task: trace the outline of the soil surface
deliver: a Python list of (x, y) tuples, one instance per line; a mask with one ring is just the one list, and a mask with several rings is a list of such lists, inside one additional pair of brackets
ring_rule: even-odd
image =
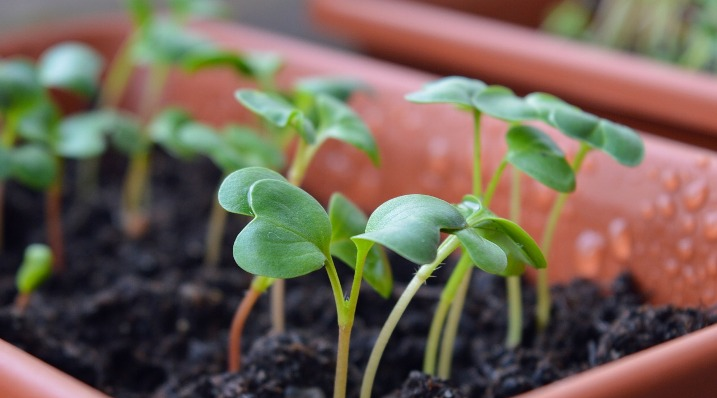
[[(112, 154), (101, 163), (102, 176), (96, 191), (83, 199), (72, 195), (74, 176), (82, 165), (70, 164), (65, 198), (66, 272), (56, 275), (33, 296), (25, 314), (14, 312), (14, 275), (26, 244), (45, 241), (42, 195), (11, 183), (7, 185), (5, 246), (0, 258), (0, 337), (116, 398), (163, 397), (331, 397), (336, 337), (335, 309), (327, 278), (322, 271), (287, 283), (287, 334), (269, 336), (268, 298), (260, 299), (245, 330), (243, 371), (234, 374), (225, 372), (227, 331), (235, 309), (251, 279), (235, 265), (231, 257), (232, 242), (245, 220), (232, 214), (226, 230), (222, 264), (216, 270), (202, 267), (206, 221), (220, 176), (209, 162), (180, 163), (158, 151), (153, 158), (152, 225), (145, 238), (133, 241), (123, 237), (116, 212), (125, 162)], [(503, 279), (475, 272), (456, 344), (453, 377), (447, 382), (419, 373), (431, 313), (448, 273), (444, 268), (419, 293), (396, 329), (381, 363), (374, 390), (375, 397), (508, 397), (715, 323), (715, 316), (700, 310), (648, 307), (627, 274), (613, 281), (612, 295), (605, 297), (598, 286), (582, 280), (554, 288), (553, 322), (546, 333), (536, 333), (532, 319), (533, 290), (525, 285), (525, 331), (523, 345), (514, 351), (503, 348), (506, 315)], [(352, 337), (349, 396), (357, 396), (361, 375), (376, 335), (401, 290), (417, 267), (403, 262), (394, 266), (397, 286), (393, 297), (386, 302), (364, 285)], [(343, 266), (342, 278), (348, 290), (349, 274)]]

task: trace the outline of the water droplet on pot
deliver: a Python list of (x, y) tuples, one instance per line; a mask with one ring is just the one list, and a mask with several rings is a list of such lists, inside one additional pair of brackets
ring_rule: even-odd
[(686, 281), (690, 284), (694, 285), (697, 281), (697, 276), (695, 271), (693, 267), (689, 265), (686, 265), (682, 267), (682, 274), (685, 280)]
[(632, 250), (632, 240), (629, 232), (627, 222), (623, 219), (619, 218), (612, 221), (608, 226), (610, 241), (610, 245), (612, 253), (617, 260), (624, 262), (630, 258)]
[(597, 275), (603, 260), (603, 254), (606, 243), (602, 235), (595, 231), (589, 230), (585, 230), (577, 237), (575, 246), (577, 271), (583, 276), (588, 277), (593, 277)]
[(432, 172), (439, 174), (447, 174), (450, 165), (449, 158), (449, 153), (450, 147), (448, 142), (444, 136), (439, 135), (435, 135), (430, 138), (428, 147), (428, 161), (427, 168)]
[(713, 212), (709, 212), (704, 218), (704, 228), (703, 232), (705, 237), (710, 240), (717, 240), (717, 211)]
[(670, 196), (665, 194), (662, 194), (657, 197), (656, 203), (656, 207), (661, 215), (667, 218), (674, 216), (676, 210), (674, 202)]
[(684, 215), (681, 221), (682, 229), (685, 234), (692, 234), (694, 231), (696, 226), (696, 222), (694, 217), (690, 215)]
[(682, 261), (686, 261), (691, 259), (694, 253), (694, 245), (692, 239), (688, 238), (684, 238), (679, 240), (677, 244), (677, 253)]
[(671, 170), (667, 170), (662, 173), (661, 177), (661, 181), (663, 186), (667, 191), (672, 192), (676, 192), (680, 185), (680, 180), (679, 176), (675, 171)]
[(685, 206), (688, 210), (694, 211), (698, 209), (703, 206), (706, 201), (709, 192), (708, 187), (705, 181), (699, 180), (693, 182), (686, 186), (683, 196), (683, 202)]
[(707, 169), (710, 165), (710, 158), (706, 155), (701, 155), (697, 157), (696, 162), (697, 166), (702, 169)]
[(644, 220), (650, 220), (654, 218), (655, 214), (655, 208), (652, 203), (646, 202), (641, 207), (641, 214)]
[(667, 258), (669, 259), (666, 259), (663, 266), (668, 275), (675, 276), (678, 274), (679, 269), (679, 265), (676, 259), (672, 258)]

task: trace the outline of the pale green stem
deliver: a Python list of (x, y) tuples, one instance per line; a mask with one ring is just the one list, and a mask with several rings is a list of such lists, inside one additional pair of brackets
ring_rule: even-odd
[[(546, 268), (537, 270), (537, 287), (536, 319), (538, 330), (543, 330), (548, 325), (550, 317), (551, 300), (549, 288), (549, 282)], [(550, 251), (555, 230), (563, 208), (569, 195), (568, 193), (559, 193), (554, 202), (544, 229), (542, 237), (541, 248), (547, 260)], [(587, 144), (581, 143), (580, 147), (573, 161), (572, 167), (575, 174), (577, 175), (587, 154), (591, 149)]]
[[(507, 348), (514, 348), (518, 346), (522, 339), (522, 315), (523, 311), (522, 304), (522, 295), (520, 283), (520, 276), (516, 275), (506, 277), (507, 307), (508, 305), (508, 324), (505, 344)], [(520, 221), (520, 171), (514, 167), (512, 169), (512, 184), (510, 208), (511, 220), (517, 223), (521, 222)]]
[(343, 294), (340, 285), (334, 287), (337, 303), (337, 311), (339, 331), (336, 368), (334, 387), (334, 398), (345, 398), (346, 393), (349, 359), (350, 340), (363, 274), (363, 270), (368, 249), (358, 248), (357, 259), (350, 295), (348, 301), (343, 299)]
[(473, 109), (474, 129), (474, 141), (473, 145), (474, 149), (473, 164), (473, 194), (477, 197), (481, 197), (482, 191), (482, 160), (481, 129), (481, 111), (477, 109)]
[(486, 189), (485, 194), (483, 200), (483, 206), (488, 208), (491, 202), (505, 168), (508, 164), (507, 159), (504, 158), (496, 169), (492, 176)]
[(458, 290), (462, 280), (466, 278), (466, 275), (469, 275), (473, 265), (469, 255), (464, 252), (461, 256), (456, 266), (442, 292), (438, 303), (434, 313), (427, 340), (423, 366), (423, 372), (430, 375), (435, 375), (436, 369), (436, 362), (438, 355), (438, 349), (441, 338), (441, 333), (449, 310)]
[(128, 37), (121, 45), (116, 54), (114, 59), (107, 72), (101, 92), (100, 107), (117, 108), (126, 89), (133, 69), (131, 51), (137, 36), (133, 34)]
[(217, 268), (218, 265), (221, 258), (221, 246), (225, 228), (228, 213), (222, 207), (217, 198), (217, 194), (215, 194), (210, 212), (209, 222), (207, 228), (205, 256), (204, 261), (204, 267)]
[(472, 263), (463, 277), (456, 293), (455, 299), (451, 304), (450, 310), (443, 334), (443, 338), (441, 342), (441, 349), (438, 367), (438, 377), (446, 380), (450, 378), (452, 360), (453, 360), (454, 345), (460, 322), (460, 320), (470, 284), (473, 268)]
[(363, 377), (360, 396), (362, 398), (371, 398), (372, 388), (381, 358), (387, 344), (401, 317), (412, 299), (420, 288), (432, 274), (439, 265), (454, 251), (459, 247), (459, 242), (457, 236), (451, 235), (439, 246), (436, 259), (432, 263), (421, 266), (402, 293), (383, 326), (378, 336), (371, 353)]

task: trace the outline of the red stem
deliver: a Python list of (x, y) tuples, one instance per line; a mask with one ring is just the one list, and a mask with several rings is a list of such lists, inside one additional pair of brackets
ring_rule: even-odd
[(229, 340), (228, 363), (228, 371), (235, 372), (239, 371), (241, 364), (241, 340), (245, 324), (251, 311), (262, 292), (252, 287), (247, 292), (237, 309), (231, 324)]

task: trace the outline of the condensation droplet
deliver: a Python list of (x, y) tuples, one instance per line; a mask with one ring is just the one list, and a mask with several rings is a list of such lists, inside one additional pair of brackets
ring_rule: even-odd
[(696, 222), (694, 217), (690, 215), (686, 215), (682, 217), (681, 223), (683, 232), (687, 234), (692, 234), (694, 231), (696, 226)]
[(680, 259), (684, 261), (687, 261), (691, 259), (694, 253), (694, 244), (691, 238), (684, 238), (679, 240), (677, 244), (677, 253)]
[(693, 267), (689, 265), (686, 265), (682, 267), (682, 274), (686, 282), (690, 284), (695, 284), (697, 281), (697, 276), (695, 271)]
[(648, 202), (646, 202), (642, 204), (641, 209), (641, 213), (642, 217), (646, 220), (650, 220), (654, 218), (655, 213), (655, 209), (653, 205)]
[(656, 202), (656, 206), (660, 214), (665, 217), (669, 218), (674, 216), (676, 210), (674, 202), (670, 196), (665, 194), (657, 196)]
[(678, 273), (679, 269), (679, 265), (676, 259), (672, 258), (668, 258), (664, 263), (664, 268), (667, 273), (672, 276), (676, 276)]
[(595, 231), (588, 230), (580, 233), (576, 240), (575, 246), (576, 256), (576, 263), (578, 271), (582, 276), (589, 277), (596, 277), (602, 264), (604, 250), (606, 243), (602, 235)]
[(676, 192), (680, 185), (680, 177), (675, 171), (671, 170), (667, 170), (662, 173), (661, 177), (661, 181), (663, 186), (667, 191), (672, 192)]
[(688, 210), (694, 211), (698, 209), (703, 206), (706, 201), (709, 192), (708, 187), (705, 181), (699, 180), (693, 182), (686, 186), (682, 199), (685, 206)]
[(710, 158), (706, 155), (701, 155), (697, 157), (696, 162), (697, 166), (700, 168), (705, 169), (709, 167), (710, 165)]
[(703, 232), (705, 237), (710, 240), (717, 240), (717, 212), (711, 212), (704, 216), (704, 228)]
[(627, 222), (623, 219), (619, 218), (614, 220), (610, 223), (608, 228), (609, 232), (611, 252), (618, 261), (624, 262), (630, 258), (632, 250), (632, 239), (628, 229)]

